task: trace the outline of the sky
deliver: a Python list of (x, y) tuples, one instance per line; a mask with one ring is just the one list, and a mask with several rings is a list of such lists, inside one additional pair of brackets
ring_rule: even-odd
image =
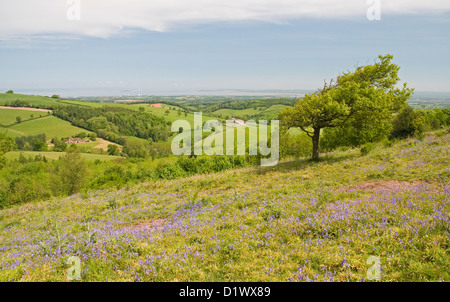
[(48, 95), (59, 94), (64, 97), (110, 95), (143, 95), (244, 93), (316, 90), (325, 82), (358, 65), (372, 64), (378, 55), (388, 53), (394, 55), (394, 62), (400, 66), (400, 79), (418, 91), (450, 92), (450, 1), (432, 0), (426, 1), (404, 0), (242, 0), (91, 0), (0, 0), (0, 92), (12, 89), (16, 92)]

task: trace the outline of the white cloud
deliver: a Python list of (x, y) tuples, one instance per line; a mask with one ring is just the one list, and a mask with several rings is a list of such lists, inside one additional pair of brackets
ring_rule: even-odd
[[(127, 30), (140, 29), (152, 31), (169, 31), (185, 24), (206, 24), (214, 22), (253, 21), (274, 22), (283, 22), (297, 18), (365, 18), (368, 7), (366, 0), (146, 0), (81, 0), (81, 21), (69, 21), (67, 17), (68, 3), (77, 0), (16, 0), (12, 1), (0, 0), (0, 39), (10, 39), (23, 36), (38, 35), (52, 35), (56, 34), (81, 36), (108, 37)], [(450, 12), (450, 0), (381, 0), (381, 14), (414, 14)]]

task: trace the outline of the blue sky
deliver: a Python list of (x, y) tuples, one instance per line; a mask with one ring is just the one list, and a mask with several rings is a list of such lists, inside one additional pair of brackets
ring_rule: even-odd
[(120, 30), (97, 32), (52, 31), (52, 23), (45, 30), (29, 32), (25, 29), (11, 28), (0, 33), (0, 90), (12, 89), (18, 92), (48, 94), (57, 93), (65, 96), (135, 94), (175, 94), (196, 93), (200, 90), (228, 89), (267, 90), (317, 89), (327, 80), (357, 65), (371, 64), (379, 54), (393, 53), (395, 63), (401, 66), (400, 78), (418, 91), (450, 91), (450, 59), (448, 54), (450, 47), (450, 13), (445, 11), (381, 14), (380, 21), (369, 21), (363, 13), (337, 17), (306, 15), (282, 17), (267, 21), (244, 18), (237, 20), (220, 19), (196, 22), (176, 22), (163, 29), (144, 28), (121, 26)]

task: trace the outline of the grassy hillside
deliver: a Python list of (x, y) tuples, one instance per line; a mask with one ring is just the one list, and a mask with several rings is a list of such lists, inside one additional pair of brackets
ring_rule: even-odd
[(34, 135), (42, 133), (45, 133), (48, 139), (50, 139), (55, 136), (60, 137), (68, 137), (73, 136), (81, 132), (91, 133), (86, 130), (72, 125), (68, 122), (60, 119), (54, 116), (50, 116), (37, 119), (16, 124), (8, 128), (12, 132), (18, 133), (22, 135)]
[(20, 117), (22, 121), (23, 122), (32, 119), (40, 117), (44, 117), (48, 115), (48, 114), (44, 112), (34, 111), (25, 110), (13, 109), (1, 109), (0, 107), (0, 125), (4, 126), (8, 126), (16, 123), (16, 117)]
[(363, 157), (358, 149), (332, 153), (318, 163), (305, 160), (284, 162), (273, 168), (256, 167), (169, 181), (160, 181), (128, 187), (118, 191), (100, 191), (32, 203), (0, 211), (0, 280), (27, 281), (65, 281), (69, 266), (65, 262), (69, 256), (80, 256), (83, 281), (368, 281), (367, 272), (371, 265), (365, 262), (371, 255), (380, 257), (383, 281), (450, 281), (449, 243), (450, 239), (449, 161), (450, 133), (442, 131), (422, 140), (408, 139), (387, 147), (379, 147)]
[(28, 102), (30, 104), (35, 107), (47, 108), (51, 108), (59, 104), (57, 99), (52, 98), (43, 96), (29, 95), (18, 94), (4, 93), (0, 93), (0, 106), (3, 106), (8, 104), (6, 103), (11, 103), (17, 100)]

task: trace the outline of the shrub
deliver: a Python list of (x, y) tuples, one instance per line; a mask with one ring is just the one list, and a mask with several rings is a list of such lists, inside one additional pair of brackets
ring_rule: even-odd
[(182, 177), (186, 175), (186, 172), (177, 164), (164, 164), (166, 165), (158, 166), (156, 171), (159, 178), (166, 179), (173, 179)]
[(405, 138), (409, 136), (414, 136), (412, 135), (420, 136), (424, 132), (425, 128), (425, 120), (423, 116), (419, 113), (414, 111), (409, 105), (401, 111), (395, 118), (393, 122), (393, 129), (391, 133), (391, 137), (396, 138)]
[(76, 150), (72, 148), (68, 148), (67, 152), (60, 160), (60, 166), (58, 172), (55, 176), (59, 177), (60, 183), (60, 191), (71, 195), (79, 191), (84, 185), (87, 178), (87, 165), (85, 161), (81, 158), (81, 154)]
[(108, 150), (107, 151), (108, 155), (118, 156), (119, 154), (119, 150), (118, 146), (113, 144), (109, 144), (108, 146)]
[(198, 164), (196, 159), (185, 156), (180, 156), (177, 161), (177, 164), (185, 171), (190, 174), (198, 173), (197, 172), (197, 166)]
[(376, 146), (376, 144), (374, 143), (369, 143), (365, 144), (362, 148), (361, 146), (361, 153), (362, 155), (366, 155), (372, 151)]

